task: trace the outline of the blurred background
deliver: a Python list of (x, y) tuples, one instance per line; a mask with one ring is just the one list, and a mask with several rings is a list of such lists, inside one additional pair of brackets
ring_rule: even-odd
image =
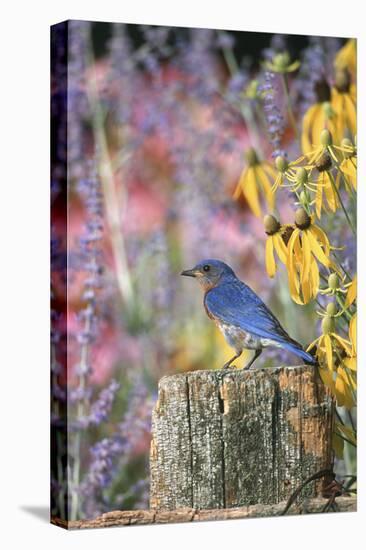
[[(266, 274), (264, 256), (265, 235), (262, 220), (254, 216), (243, 198), (234, 202), (233, 193), (245, 164), (243, 152), (253, 145), (262, 158), (271, 161), (273, 150), (259, 88), (265, 81), (264, 60), (285, 49), (302, 63), (295, 80), (290, 76), (292, 102), (299, 120), (314, 98), (314, 82), (331, 68), (334, 55), (345, 41), (341, 39), (72, 21), (52, 28), (52, 171), (51, 175), (52, 227), (51, 259), (52, 263), (52, 514), (73, 519), (92, 517), (112, 509), (148, 508), (150, 423), (159, 379), (164, 375), (191, 370), (220, 368), (232, 353), (204, 311), (201, 292), (194, 281), (180, 277), (180, 270), (192, 267), (203, 258), (219, 258), (232, 266), (239, 277), (252, 287), (270, 307), (295, 339), (306, 345), (317, 336), (314, 305), (299, 307), (290, 298), (285, 271), (270, 280)], [(288, 123), (281, 89), (277, 83), (276, 107), (282, 118), (279, 130), (281, 145), (291, 159), (301, 154)], [(256, 366), (292, 364), (297, 360), (281, 351), (268, 351), (262, 355)], [(293, 222), (293, 206), (285, 194), (275, 213), (285, 222)], [(236, 363), (242, 367), (249, 355)]]

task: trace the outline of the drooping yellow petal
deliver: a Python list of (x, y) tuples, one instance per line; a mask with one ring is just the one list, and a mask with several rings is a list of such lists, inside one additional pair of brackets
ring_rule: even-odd
[(334, 332), (332, 333), (332, 337), (338, 341), (341, 347), (342, 348), (343, 348), (348, 356), (351, 356), (351, 343), (347, 341), (343, 338)]
[(353, 187), (356, 191), (357, 185), (357, 162), (356, 157), (350, 157), (352, 158), (347, 158), (343, 160), (340, 166), (340, 171), (344, 174), (342, 175), (348, 176)]
[(329, 369), (321, 367), (320, 368), (319, 366), (318, 371), (322, 380), (325, 385), (331, 389), (332, 393), (334, 393), (335, 386), (333, 378), (333, 373)]
[(347, 376), (343, 368), (339, 367), (337, 370), (337, 375), (335, 385), (335, 392), (337, 400), (337, 404), (340, 406), (344, 406), (349, 409), (355, 405), (351, 389), (348, 381)]
[(310, 277), (311, 259), (311, 250), (310, 243), (308, 238), (307, 231), (302, 231), (302, 251), (303, 255), (302, 259), (301, 276), (301, 284), (307, 283)]
[(277, 189), (282, 185), (283, 185), (284, 180), (284, 176), (283, 173), (278, 173), (275, 179), (274, 183), (272, 187), (272, 193), (276, 193)]
[(357, 288), (357, 276), (355, 276), (352, 281), (351, 285), (348, 289), (346, 298), (345, 303), (345, 307), (347, 308), (351, 306), (354, 302), (356, 300)]
[(328, 206), (330, 210), (330, 211), (335, 212), (337, 208), (338, 204), (338, 202), (336, 194), (329, 176), (328, 172), (325, 172), (324, 179), (324, 190), (327, 201)]
[(234, 192), (233, 197), (236, 201), (238, 199), (243, 192), (243, 187), (244, 183), (247, 173), (247, 168), (245, 168), (241, 173), (240, 177)]
[(311, 278), (310, 278), (303, 280), (301, 283), (301, 289), (303, 298), (303, 302), (306, 304), (310, 302), (310, 301), (313, 297), (312, 286), (312, 282)]
[(243, 180), (242, 185), (243, 193), (248, 203), (248, 204), (255, 216), (261, 217), (262, 213), (259, 201), (257, 186), (256, 184), (255, 167), (249, 167), (247, 173), (245, 180)]
[(343, 360), (343, 364), (349, 369), (356, 372), (357, 370), (357, 360), (356, 356), (352, 357), (347, 357), (344, 359)]
[(285, 265), (286, 265), (287, 259), (287, 248), (280, 233), (277, 233), (273, 235), (273, 241), (274, 247), (279, 258), (281, 262)]
[(275, 205), (275, 196), (272, 191), (272, 183), (265, 171), (263, 166), (259, 165), (255, 167), (256, 175), (262, 186), (263, 192), (270, 210), (273, 210)]
[(332, 372), (333, 370), (333, 354), (332, 347), (331, 338), (329, 334), (325, 334), (323, 339), (325, 347), (326, 352), (327, 366)]
[(272, 278), (275, 276), (276, 270), (276, 265), (274, 257), (274, 255), (273, 236), (269, 236), (266, 241), (265, 252), (265, 258), (266, 270), (269, 277)]
[(243, 171), (240, 177), (239, 184), (243, 194), (250, 208), (255, 216), (261, 217), (262, 211), (259, 202), (257, 186), (255, 174), (253, 165)]
[(318, 241), (316, 237), (317, 236), (313, 234), (313, 226), (310, 226), (310, 228), (306, 230), (309, 240), (312, 252), (319, 262), (323, 264), (324, 266), (328, 267), (332, 264), (331, 263), (329, 259), (325, 254)]
[(308, 352), (316, 346), (317, 346), (319, 342), (322, 338), (322, 336), (320, 336), (310, 343), (306, 349), (307, 352), (308, 350)]
[(303, 301), (300, 296), (300, 287), (297, 272), (296, 265), (296, 261), (294, 249), (296, 243), (299, 238), (300, 231), (297, 227), (293, 232), (289, 240), (287, 248), (288, 248), (287, 262), (286, 265), (288, 274), (288, 278), (290, 293), (293, 300), (297, 303), (303, 305)]
[(318, 183), (316, 191), (315, 201), (316, 213), (318, 218), (320, 219), (321, 217), (322, 206), (323, 192), (323, 181), (324, 173), (320, 173), (317, 182)]
[(312, 293), (312, 297), (316, 297), (319, 291), (320, 280), (319, 269), (315, 259), (313, 259), (311, 263), (311, 275)]
[(336, 69), (348, 69), (355, 76), (357, 64), (356, 39), (349, 39), (346, 43), (337, 53), (335, 57), (334, 64)]
[(307, 110), (303, 118), (303, 125), (301, 140), (301, 144), (303, 153), (309, 153), (312, 149), (314, 145), (311, 140), (312, 130), (313, 125), (315, 120), (322, 108), (320, 103), (316, 103)]
[(354, 135), (355, 135), (357, 131), (356, 112), (356, 108), (354, 103), (352, 99), (349, 95), (345, 94), (344, 97), (344, 105), (346, 117), (347, 125), (353, 136)]
[(349, 325), (349, 337), (352, 344), (352, 356), (355, 356), (357, 352), (357, 314), (355, 313), (352, 318)]
[(327, 120), (324, 113), (324, 109), (323, 104), (320, 104), (320, 108), (319, 108), (315, 117), (314, 116), (313, 125), (310, 131), (311, 140), (313, 147), (319, 145), (320, 141), (320, 137), (322, 130), (327, 127)]

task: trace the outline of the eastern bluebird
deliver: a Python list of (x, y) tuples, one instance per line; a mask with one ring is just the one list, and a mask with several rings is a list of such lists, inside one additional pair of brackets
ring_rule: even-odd
[(305, 363), (316, 364), (314, 357), (305, 351), (301, 345), (290, 337), (273, 314), (251, 288), (237, 278), (234, 272), (228, 265), (221, 261), (212, 259), (208, 259), (201, 262), (192, 269), (183, 271), (180, 275), (196, 277), (204, 292), (204, 306), (207, 314), (216, 324), (222, 332), (229, 345), (235, 349), (236, 353), (222, 368), (228, 368), (234, 360), (240, 356), (244, 349), (254, 350), (255, 354), (245, 368), (249, 368), (260, 355), (264, 347), (273, 346), (284, 348), (302, 358)]

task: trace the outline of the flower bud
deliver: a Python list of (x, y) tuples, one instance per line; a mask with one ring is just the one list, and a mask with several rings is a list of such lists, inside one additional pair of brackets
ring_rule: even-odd
[(276, 167), (279, 172), (283, 173), (287, 170), (288, 166), (288, 163), (285, 157), (281, 156), (277, 156), (275, 160), (275, 163)]
[(303, 230), (308, 228), (311, 224), (311, 219), (309, 215), (307, 213), (304, 208), (300, 208), (296, 210), (295, 215), (295, 223), (298, 228)]
[(325, 147), (332, 145), (332, 138), (331, 134), (328, 129), (323, 129), (320, 135), (320, 139), (321, 145), (323, 145)]
[(303, 167), (299, 167), (296, 174), (296, 181), (298, 184), (303, 185), (307, 183), (308, 181), (308, 174), (307, 170)]
[(273, 58), (273, 65), (276, 70), (280, 72), (284, 72), (288, 66), (290, 62), (290, 57), (288, 52), (277, 53)]
[(334, 332), (335, 327), (335, 323), (334, 318), (327, 315), (327, 316), (324, 317), (322, 323), (322, 330), (323, 334), (328, 334), (332, 332)]
[(257, 154), (254, 148), (249, 148), (244, 154), (246, 160), (249, 166), (254, 166), (258, 164), (259, 164), (259, 162)]
[(334, 302), (330, 302), (329, 304), (328, 302), (326, 309), (328, 316), (335, 316), (337, 312), (337, 307), (335, 303)]
[(328, 278), (328, 285), (331, 290), (336, 290), (339, 286), (339, 278), (337, 274), (335, 273), (331, 273)]
[(264, 224), (265, 232), (268, 235), (272, 235), (279, 231), (280, 227), (280, 224), (276, 218), (272, 215), (267, 214), (264, 218), (263, 220)]

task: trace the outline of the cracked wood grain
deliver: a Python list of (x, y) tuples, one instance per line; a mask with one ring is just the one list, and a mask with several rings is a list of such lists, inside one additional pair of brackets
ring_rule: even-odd
[[(304, 480), (321, 469), (332, 468), (331, 436), (333, 421), (333, 407), (332, 398), (319, 379), (315, 368), (306, 365), (297, 367), (281, 367), (270, 369), (215, 371), (198, 371), (163, 377), (160, 382), (158, 400), (152, 414), (152, 439), (150, 457), (151, 488), (150, 505), (153, 510), (172, 510), (187, 507), (194, 509), (219, 509), (261, 504), (275, 504), (287, 499)], [(304, 488), (304, 495), (311, 497), (319, 496), (326, 481), (320, 480)]]

